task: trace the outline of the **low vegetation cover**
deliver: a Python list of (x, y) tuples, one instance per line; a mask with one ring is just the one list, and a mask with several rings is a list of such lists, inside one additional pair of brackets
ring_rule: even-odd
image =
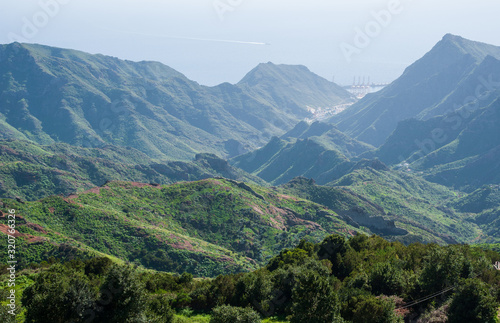
[[(18, 321), (31, 322), (260, 322), (366, 322), (402, 322), (406, 319), (420, 322), (431, 316), (442, 315), (440, 322), (495, 322), (499, 300), (500, 272), (491, 265), (500, 259), (500, 253), (464, 245), (439, 246), (434, 244), (425, 245), (417, 243), (406, 246), (398, 242), (389, 242), (378, 236), (357, 235), (349, 239), (338, 235), (331, 235), (318, 244), (302, 241), (294, 248), (284, 249), (263, 267), (251, 272), (219, 276), (215, 278), (194, 279), (188, 272), (181, 275), (148, 270), (128, 264), (117, 264), (105, 256), (86, 260), (74, 259), (69, 261), (33, 264), (21, 272), (18, 279)], [(2, 305), (0, 316), (3, 322), (15, 322)], [(7, 295), (6, 276), (2, 276), (1, 295)]]
[[(151, 269), (175, 272), (188, 272), (200, 277), (211, 277), (226, 273), (236, 273), (255, 269), (264, 264), (283, 249), (293, 247), (302, 239), (319, 242), (326, 236), (333, 233), (352, 234), (357, 231), (365, 232), (348, 224), (336, 213), (321, 205), (271, 189), (220, 178), (191, 182), (184, 182), (166, 186), (128, 182), (113, 182), (77, 195), (67, 197), (53, 196), (34, 202), (25, 202), (5, 199), (0, 207), (5, 215), (8, 209), (18, 209), (17, 228), (20, 238), (26, 245), (18, 248), (21, 267), (53, 257), (66, 259), (68, 253), (107, 254)], [(0, 216), (0, 227), (6, 225), (7, 218)], [(0, 256), (6, 256), (7, 247), (0, 249)], [(0, 245), (4, 245), (6, 240), (1, 240)]]

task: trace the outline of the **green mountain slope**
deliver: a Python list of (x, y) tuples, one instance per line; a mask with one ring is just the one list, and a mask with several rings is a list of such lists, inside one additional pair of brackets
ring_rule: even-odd
[(353, 158), (373, 149), (375, 148), (368, 144), (356, 140), (346, 135), (337, 129), (331, 124), (320, 122), (314, 122), (311, 124), (304, 121), (299, 123), (292, 129), (280, 137), (283, 139), (297, 138), (298, 139), (307, 139), (313, 137), (318, 137), (318, 141), (322, 143), (331, 150), (337, 150), (349, 158)]
[[(322, 179), (323, 176), (330, 180), (334, 179), (326, 175), (331, 172), (344, 174), (352, 167), (352, 163), (341, 153), (337, 150), (331, 150), (315, 138), (301, 139), (286, 141), (275, 137), (264, 147), (254, 152), (245, 154), (235, 158), (231, 161), (233, 165), (249, 172), (273, 184), (282, 184), (287, 182), (293, 178), (299, 176), (303, 176), (316, 179), (320, 183), (328, 182)], [(267, 155), (271, 155), (269, 159), (265, 158)], [(259, 164), (258, 161), (263, 161), (263, 164)], [(273, 147), (279, 148), (273, 151)]]
[(267, 181), (274, 184), (283, 184), (298, 176), (313, 178), (320, 184), (324, 184), (338, 178), (346, 173), (354, 167), (356, 163), (350, 161), (348, 157), (353, 157), (372, 149), (373, 147), (350, 138), (337, 130), (334, 126), (318, 122), (309, 125), (302, 121), (280, 138), (275, 137), (265, 146), (255, 151), (233, 158), (230, 162), (234, 165)]
[[(159, 270), (181, 272), (186, 271), (202, 276), (211, 276), (224, 273), (248, 270), (263, 264), (282, 249), (293, 246), (303, 239), (319, 241), (331, 233), (353, 234), (357, 232), (370, 232), (350, 226), (341, 216), (321, 205), (277, 191), (219, 178), (164, 186), (126, 182), (111, 182), (83, 193), (65, 198), (57, 196), (50, 197), (34, 202), (19, 203), (12, 200), (3, 200), (3, 211), (6, 215), (8, 208), (14, 208), (21, 217), (17, 227), (20, 233), (33, 243), (19, 251), (19, 257), (26, 264), (41, 257), (36, 251), (45, 251), (47, 245), (71, 245), (79, 249), (107, 254)], [(6, 224), (0, 224), (0, 229), (6, 229)], [(8, 223), (4, 216), (2, 223)]]
[(56, 194), (66, 195), (102, 185), (108, 181), (117, 180), (166, 184), (179, 181), (196, 180), (217, 176), (222, 176), (227, 178), (266, 185), (264, 181), (241, 170), (231, 166), (225, 161), (212, 154), (197, 154), (194, 160), (190, 162), (163, 162), (152, 159), (143, 153), (130, 147), (125, 148), (109, 145), (99, 148), (83, 148), (61, 143), (44, 146), (38, 145), (28, 141), (16, 140), (0, 140), (0, 197), (20, 198), (24, 200), (35, 200)]
[(372, 202), (368, 199), (348, 189), (340, 187), (322, 186), (316, 185), (314, 180), (299, 177), (282, 186), (285, 191), (325, 206), (344, 217), (348, 223), (356, 227), (365, 227), (374, 233), (385, 237), (394, 239), (394, 236), (402, 236), (408, 233), (406, 230), (396, 227), (393, 221), (386, 219), (387, 215), (384, 208)]
[(491, 243), (500, 244), (499, 234), (500, 232), (500, 185), (486, 185), (485, 186), (469, 194), (466, 194), (450, 202), (448, 205), (458, 211), (466, 213), (472, 220), (476, 224), (483, 230), (483, 235), (477, 238), (478, 242)]
[(345, 95), (345, 90), (341, 87), (318, 76), (310, 71), (304, 66), (276, 65), (270, 62), (265, 64), (260, 64), (245, 76), (237, 85), (241, 88), (249, 91), (255, 97), (265, 102), (272, 102), (274, 106), (282, 107), (284, 112), (291, 115), (297, 115), (303, 118), (310, 116), (310, 113), (303, 107), (320, 108), (331, 107), (340, 103), (338, 98), (342, 98), (342, 103), (352, 103), (355, 101), (354, 97)]
[(350, 235), (357, 233), (375, 233), (389, 239), (403, 242), (468, 243), (497, 242), (498, 221), (498, 188), (460, 195), (440, 185), (429, 183), (416, 176), (378, 167), (365, 166), (353, 171), (327, 186), (318, 186), (312, 180), (297, 178), (283, 186), (267, 188), (221, 178), (214, 178), (191, 182), (183, 182), (165, 186), (132, 182), (109, 182), (100, 187), (66, 197), (52, 196), (31, 203), (7, 199), (0, 200), (0, 232), (7, 233), (7, 210), (15, 209), (18, 215), (16, 227), (18, 231), (20, 267), (44, 260), (51, 256), (58, 258), (85, 257), (107, 254), (121, 261), (129, 261), (145, 267), (163, 271), (182, 272), (186, 271), (202, 277), (251, 270), (263, 265), (281, 250), (296, 245), (300, 240), (319, 241), (331, 233)]
[[(43, 144), (62, 142), (85, 147), (98, 147), (108, 144), (133, 147), (152, 157), (191, 160), (196, 153), (217, 153), (222, 156), (236, 155), (262, 145), (274, 135), (279, 135), (290, 129), (307, 114), (307, 105), (334, 105), (351, 100), (351, 95), (346, 91), (299, 66), (276, 66), (266, 63), (266, 69), (259, 68), (249, 73), (246, 79), (253, 79), (258, 73), (260, 82), (242, 82), (240, 86), (225, 83), (215, 87), (202, 86), (167, 66), (154, 62), (131, 62), (101, 55), (92, 55), (82, 52), (38, 45), (14, 43), (0, 46), (0, 139), (28, 139)], [(293, 101), (294, 107), (290, 111), (286, 99)], [(275, 89), (280, 91), (279, 97), (274, 93), (266, 93)], [(290, 83), (295, 85), (288, 89)]]
[(401, 228), (409, 232), (407, 236), (398, 238), (398, 240), (406, 242), (419, 241), (446, 243), (472, 243), (482, 235), (482, 230), (473, 222), (473, 217), (465, 213), (451, 209), (447, 204), (455, 199), (458, 194), (443, 186), (428, 182), (417, 176), (403, 172), (388, 170), (378, 170), (371, 167), (366, 167), (355, 171), (329, 184), (352, 192), (361, 196), (373, 203), (382, 207), (388, 220), (394, 221), (396, 227)]
[[(424, 120), (444, 113), (450, 109), (456, 110), (456, 105), (462, 106), (472, 95), (473, 99), (478, 95), (475, 91), (480, 82), (478, 78), (470, 77), (483, 61), (493, 58), (500, 59), (500, 47), (467, 40), (458, 36), (448, 34), (427, 54), (406, 69), (402, 76), (381, 91), (370, 94), (346, 110), (330, 119), (342, 131), (356, 139), (366, 142), (378, 147), (383, 144), (396, 127), (398, 122), (413, 117)], [(482, 76), (486, 81), (491, 74), (490, 72)]]
[(429, 154), (423, 158), (413, 163), (416, 169), (422, 169), (426, 178), (431, 181), (469, 191), (487, 184), (496, 184), (500, 183), (500, 162), (498, 158), (500, 154), (500, 98), (487, 108), (481, 109), (476, 117), (471, 119), (457, 137), (452, 142)]
[(471, 193), (458, 198), (450, 203), (449, 205), (457, 210), (461, 212), (472, 213), (479, 213), (486, 210), (498, 207), (500, 204), (500, 191), (498, 185), (488, 185), (475, 191)]
[(500, 182), (499, 172), (500, 168), (499, 158), (500, 154), (500, 99), (485, 107), (470, 111), (467, 106), (455, 113), (430, 119), (425, 121), (409, 120), (401, 123), (385, 144), (376, 151), (368, 153), (365, 157), (377, 157), (390, 164), (405, 163), (404, 167), (420, 172), (427, 180), (470, 192), (487, 184), (496, 184)]

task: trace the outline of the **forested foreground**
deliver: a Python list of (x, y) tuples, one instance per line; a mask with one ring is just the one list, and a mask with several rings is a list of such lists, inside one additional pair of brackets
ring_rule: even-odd
[[(28, 322), (257, 322), (267, 322), (428, 322), (431, 317), (433, 322), (496, 322), (500, 296), (500, 273), (493, 265), (500, 257), (500, 253), (464, 245), (445, 246), (416, 244), (405, 246), (398, 242), (389, 242), (377, 236), (358, 235), (349, 239), (333, 234), (318, 244), (302, 241), (296, 248), (284, 250), (263, 268), (253, 272), (221, 276), (214, 279), (193, 278), (191, 274), (178, 275), (146, 270), (128, 265), (115, 263), (108, 258), (96, 258), (89, 260), (73, 260), (63, 263), (54, 261), (35, 264), (22, 271), (16, 281), (17, 320)], [(4, 274), (2, 281), (1, 299), (4, 305), (9, 295), (7, 284), (8, 277)], [(6, 306), (2, 306), (0, 322), (14, 322)]]

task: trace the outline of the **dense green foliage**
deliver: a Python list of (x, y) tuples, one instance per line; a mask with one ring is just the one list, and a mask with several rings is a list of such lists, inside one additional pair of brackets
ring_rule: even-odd
[(457, 290), (449, 309), (449, 322), (452, 323), (464, 322), (477, 323), (493, 323), (498, 321), (497, 318), (498, 303), (494, 296), (491, 293), (487, 284), (478, 279), (469, 279), (461, 282), (461, 285)]
[[(34, 202), (23, 202), (5, 199), (0, 210), (7, 214), (8, 207), (18, 211), (17, 228), (21, 235), (17, 241), (21, 267), (47, 260), (51, 257), (64, 260), (77, 258), (87, 259), (97, 255), (108, 255), (152, 269), (175, 272), (186, 272), (205, 277), (226, 273), (234, 273), (258, 268), (283, 249), (292, 247), (302, 240), (318, 242), (329, 234), (338, 233), (349, 236), (357, 233), (376, 233), (389, 239), (410, 243), (415, 241), (444, 243), (451, 242), (477, 243), (495, 241), (496, 219), (486, 211), (474, 217), (468, 211), (478, 211), (479, 205), (494, 206), (497, 199), (496, 189), (486, 189), (467, 196), (456, 197), (456, 193), (436, 184), (431, 184), (414, 176), (388, 170), (372, 164), (352, 172), (330, 186), (317, 186), (312, 180), (297, 178), (280, 187), (266, 188), (220, 178), (162, 186), (153, 184), (110, 182), (102, 187), (69, 197), (53, 196)], [(7, 217), (2, 217), (0, 223), (7, 224)], [(0, 249), (0, 255), (5, 254), (5, 249)]]
[(107, 181), (117, 180), (164, 184), (187, 180), (196, 180), (218, 176), (264, 185), (264, 181), (241, 170), (231, 166), (225, 161), (212, 154), (197, 154), (194, 160), (190, 162), (158, 161), (135, 149), (129, 147), (125, 148), (110, 145), (100, 148), (83, 148), (62, 143), (43, 146), (31, 142), (20, 140), (0, 140), (0, 196), (10, 198), (17, 197), (26, 200), (34, 200), (57, 194), (67, 195), (97, 186), (104, 185)]
[(43, 323), (56, 322), (82, 321), (86, 316), (87, 312), (91, 311), (97, 298), (97, 292), (92, 287), (88, 277), (81, 272), (74, 272), (67, 267), (59, 266), (53, 266), (50, 270), (38, 275), (33, 285), (24, 290), (23, 295), (23, 306), (27, 309), (26, 322), (38, 322)]
[(210, 323), (257, 323), (262, 322), (258, 313), (249, 308), (245, 309), (226, 305), (222, 305), (214, 308)]
[(91, 317), (97, 322), (171, 322), (200, 313), (211, 314), (210, 322), (260, 322), (263, 318), (291, 322), (365, 322), (398, 323), (410, 317), (414, 320), (426, 317), (438, 307), (442, 307), (450, 322), (496, 322), (496, 314), (499, 303), (500, 273), (491, 264), (500, 259), (500, 254), (464, 245), (441, 246), (417, 244), (405, 246), (397, 242), (389, 242), (377, 236), (358, 235), (348, 239), (334, 234), (318, 244), (302, 241), (295, 248), (283, 250), (264, 267), (252, 272), (219, 276), (213, 279), (194, 280), (190, 274), (176, 275), (152, 271), (145, 271), (126, 265), (113, 264), (108, 258), (97, 258), (85, 261), (75, 260), (61, 264), (57, 263), (34, 272), (30, 269), (23, 271), (21, 276), (30, 278), (33, 282), (24, 286), (22, 292), (22, 304), (27, 322), (63, 322), (76, 321)]
[[(146, 284), (138, 271), (130, 266), (114, 265), (105, 258), (97, 258), (86, 262), (72, 261), (63, 265), (58, 264), (54, 265), (47, 270), (35, 275), (34, 283), (23, 291), (22, 303), (26, 311), (26, 322), (110, 322), (173, 322), (173, 314), (169, 301), (162, 295), (147, 294)], [(173, 278), (174, 283), (179, 280), (179, 284), (186, 284), (180, 280)]]

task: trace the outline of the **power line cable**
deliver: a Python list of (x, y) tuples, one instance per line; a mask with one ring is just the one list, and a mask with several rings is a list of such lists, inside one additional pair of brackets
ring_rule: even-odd
[(406, 308), (411, 307), (418, 304), (423, 302), (440, 295), (450, 291), (454, 289), (456, 287), (455, 286), (447, 288), (435, 293), (413, 301), (395, 309), (402, 309)]
[[(411, 307), (418, 304), (423, 302), (440, 295), (450, 291), (454, 289), (457, 286), (453, 286), (444, 289), (440, 291), (430, 295), (422, 297), (422, 298), (412, 301), (402, 306), (395, 309), (402, 309), (406, 308)], [(475, 278), (479, 276), (479, 275), (477, 272), (476, 274), (468, 278)]]

